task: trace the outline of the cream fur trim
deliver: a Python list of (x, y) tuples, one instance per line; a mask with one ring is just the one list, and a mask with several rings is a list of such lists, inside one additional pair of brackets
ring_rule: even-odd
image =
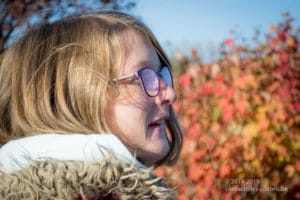
[(137, 199), (141, 200), (148, 199), (174, 199), (173, 193), (173, 189), (168, 188), (161, 182), (162, 178), (156, 177), (151, 173), (151, 169), (142, 169), (133, 164), (122, 162), (112, 157), (109, 160), (96, 162), (64, 161), (51, 160), (40, 162), (34, 161), (32, 165), (17, 172), (0, 176), (0, 199), (5, 199), (9, 200), (16, 199), (73, 199), (87, 198), (94, 199), (105, 199), (109, 196), (119, 199), (126, 200), (132, 200)]

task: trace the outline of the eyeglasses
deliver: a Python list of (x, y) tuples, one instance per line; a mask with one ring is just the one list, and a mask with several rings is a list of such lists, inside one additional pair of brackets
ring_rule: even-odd
[(169, 67), (167, 66), (163, 66), (160, 70), (159, 72), (155, 72), (152, 68), (146, 67), (142, 68), (135, 72), (127, 75), (122, 76), (118, 78), (114, 78), (113, 81), (116, 82), (131, 79), (138, 79), (142, 88), (149, 97), (154, 97), (158, 95), (160, 91), (160, 84), (159, 77), (169, 86), (173, 88), (173, 79), (171, 71)]

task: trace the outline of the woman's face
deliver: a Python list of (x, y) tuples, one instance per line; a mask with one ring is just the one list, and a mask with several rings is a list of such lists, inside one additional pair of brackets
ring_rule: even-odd
[[(135, 80), (123, 83), (124, 82), (119, 83), (119, 96), (114, 100), (112, 109), (113, 113), (114, 123), (112, 130), (115, 134), (119, 135), (123, 141), (131, 150), (136, 152), (138, 158), (146, 165), (150, 165), (162, 159), (169, 152), (169, 146), (166, 134), (166, 128), (164, 122), (169, 116), (169, 106), (175, 101), (176, 97), (175, 91), (160, 78), (160, 91), (158, 95), (154, 97), (149, 97), (144, 91), (140, 84), (138, 79)], [(155, 49), (150, 42), (140, 35), (132, 31), (128, 31), (124, 36), (124, 40), (126, 44), (127, 53), (125, 62), (120, 71), (119, 76), (130, 74), (142, 68), (147, 67), (152, 68), (156, 73), (161, 69), (161, 64)]]

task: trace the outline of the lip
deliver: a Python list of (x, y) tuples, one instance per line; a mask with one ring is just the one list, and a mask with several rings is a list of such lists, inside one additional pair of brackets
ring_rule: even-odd
[(169, 115), (165, 113), (161, 114), (160, 114), (156, 117), (154, 119), (151, 123), (148, 124), (148, 128), (149, 127), (156, 123), (158, 124), (162, 124), (163, 122), (169, 118)]

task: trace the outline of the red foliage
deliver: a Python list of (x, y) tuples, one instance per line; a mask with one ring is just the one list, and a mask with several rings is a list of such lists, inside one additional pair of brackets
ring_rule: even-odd
[[(251, 49), (239, 44), (231, 38), (226, 40), (223, 52), (224, 58), (217, 63), (200, 67), (197, 73), (192, 76), (187, 72), (179, 76), (179, 84), (184, 88), (183, 103), (176, 105), (185, 133), (183, 150), (179, 161), (175, 168), (159, 168), (159, 174), (164, 174), (171, 185), (178, 186), (178, 199), (286, 199), (287, 195), (294, 196), (299, 194), (295, 192), (287, 194), (287, 188), (297, 188), (300, 177), (300, 65), (300, 54), (298, 47), (299, 32), (292, 30), (290, 17), (286, 15), (285, 22), (271, 28), (266, 42), (259, 44), (257, 48)], [(249, 190), (238, 191), (244, 188)], [(265, 192), (270, 188), (274, 190)], [(266, 191), (253, 191), (261, 189)], [(195, 66), (195, 62), (189, 65)]]
[(232, 38), (229, 38), (225, 40), (225, 44), (229, 47), (233, 45), (234, 41)]

